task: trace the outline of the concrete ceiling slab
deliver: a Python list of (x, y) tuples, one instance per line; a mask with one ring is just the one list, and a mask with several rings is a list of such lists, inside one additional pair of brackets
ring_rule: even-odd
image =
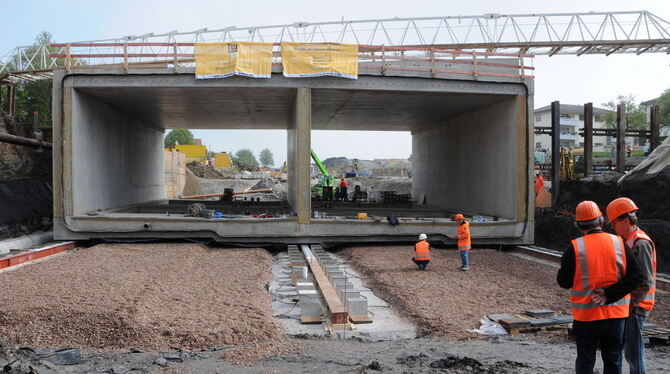
[[(296, 93), (296, 88), (257, 87), (83, 87), (76, 90), (98, 100), (162, 128), (218, 129), (286, 129), (290, 120)], [(410, 131), (435, 124), (465, 113), (496, 103), (508, 96), (496, 94), (450, 93), (329, 89), (316, 89), (312, 90), (312, 129), (320, 130)]]

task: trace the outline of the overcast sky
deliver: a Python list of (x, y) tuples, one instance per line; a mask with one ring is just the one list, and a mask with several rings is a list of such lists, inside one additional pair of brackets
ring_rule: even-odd
[[(550, 2), (505, 0), (435, 1), (413, 0), (358, 1), (342, 0), (329, 2), (315, 1), (229, 0), (225, 1), (171, 0), (150, 1), (132, 0), (99, 1), (87, 0), (67, 1), (0, 0), (0, 12), (3, 16), (0, 25), (0, 56), (17, 46), (31, 44), (38, 33), (44, 30), (52, 33), (58, 42), (112, 38), (126, 35), (167, 32), (172, 30), (189, 31), (204, 28), (215, 29), (234, 25), (238, 27), (285, 24), (301, 21), (308, 22), (422, 16), (475, 15), (487, 13), (535, 13), (597, 11), (647, 10), (664, 19), (670, 20), (670, 0), (643, 1), (617, 0), (600, 1), (568, 0)], [(555, 100), (571, 104), (593, 103), (597, 107), (621, 94), (633, 94), (640, 102), (654, 98), (670, 86), (670, 58), (667, 54), (615, 55), (608, 56), (539, 56), (534, 59), (535, 71), (535, 108), (544, 106)], [(345, 156), (366, 159), (375, 158), (408, 157), (411, 152), (411, 141), (409, 133), (325, 132), (314, 132), (311, 145), (321, 157)], [(203, 138), (204, 144), (211, 145), (214, 151), (235, 151), (241, 148), (251, 148), (257, 155), (263, 147), (272, 149), (277, 165), (285, 160), (286, 136), (284, 131), (194, 131), (197, 137)]]

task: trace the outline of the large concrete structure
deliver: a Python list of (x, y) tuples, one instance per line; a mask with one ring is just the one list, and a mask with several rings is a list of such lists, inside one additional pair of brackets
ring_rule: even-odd
[[(230, 78), (211, 80), (196, 80), (192, 72), (145, 68), (124, 70), (87, 69), (55, 72), (53, 109), (54, 127), (54, 218), (56, 239), (178, 237), (209, 238), (232, 243), (345, 242), (414, 240), (419, 233), (427, 233), (431, 240), (455, 244), (456, 226), (445, 213), (442, 218), (403, 220), (400, 225), (390, 225), (384, 221), (311, 218), (310, 179), (310, 130), (379, 130), (408, 131), (412, 133), (413, 199), (442, 210), (489, 217), (488, 221), (472, 223), (474, 244), (517, 244), (533, 242), (533, 200), (531, 184), (533, 126), (532, 122), (533, 96), (532, 79), (451, 75), (411, 71), (377, 73), (362, 66), (358, 80), (323, 78), (297, 79), (274, 74), (271, 79)], [(251, 218), (209, 219), (146, 211), (143, 207), (164, 202), (163, 135), (166, 128), (251, 129), (286, 129), (288, 136), (288, 156), (289, 186), (288, 203), (295, 214), (281, 218), (257, 219)]]

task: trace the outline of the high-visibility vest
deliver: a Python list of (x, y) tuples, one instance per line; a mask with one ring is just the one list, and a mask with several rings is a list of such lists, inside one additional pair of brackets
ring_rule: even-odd
[(430, 247), (429, 243), (425, 240), (421, 240), (415, 244), (415, 261), (431, 260), (430, 253)]
[(457, 246), (458, 251), (471, 250), (471, 242), (469, 226), (469, 222), (465, 221), (464, 220), (464, 224), (458, 225), (457, 231), (458, 243), (458, 248)]
[(575, 271), (570, 299), (573, 317), (576, 321), (591, 321), (615, 318), (626, 318), (629, 314), (630, 294), (623, 298), (615, 302), (601, 306), (592, 300), (593, 290), (597, 288), (605, 288), (619, 281), (626, 273), (627, 263), (624, 242), (620, 237), (606, 233), (594, 233), (583, 236), (572, 241), (575, 258)]
[(656, 251), (655, 244), (647, 234), (638, 228), (629, 235), (626, 241), (629, 248), (633, 248), (637, 240), (641, 239), (649, 241), (651, 244), (653, 249), (651, 259), (652, 257), (652, 284), (644, 299), (640, 302), (639, 307), (640, 307), (646, 310), (651, 311), (655, 304), (656, 278), (656, 269), (657, 265), (656, 258)]

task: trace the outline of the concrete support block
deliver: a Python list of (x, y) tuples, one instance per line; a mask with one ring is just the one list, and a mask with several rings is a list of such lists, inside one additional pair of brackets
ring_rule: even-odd
[(307, 302), (314, 301), (320, 302), (320, 299), (318, 294), (316, 290), (299, 290), (298, 293), (299, 302), (302, 304), (303, 302)]
[(320, 317), (322, 313), (322, 308), (321, 303), (317, 300), (306, 300), (300, 302), (300, 310), (302, 318), (308, 317), (316, 318)]
[(297, 291), (308, 290), (316, 290), (316, 289), (315, 285), (311, 282), (304, 282), (300, 281), (302, 282), (296, 282), (296, 289)]
[(360, 297), (354, 298), (347, 298), (345, 302), (345, 306), (346, 306), (348, 314), (354, 316), (363, 316), (367, 317), (368, 307), (368, 303), (366, 298)]
[(360, 291), (353, 288), (350, 288), (340, 287), (338, 291), (338, 295), (342, 301), (343, 301), (350, 298), (356, 298), (360, 297)]
[(306, 278), (308, 273), (307, 272), (307, 267), (303, 266), (298, 266), (300, 267), (293, 267), (291, 275), (291, 284), (295, 286), (297, 283), (297, 279), (302, 278)]
[(338, 296), (340, 295), (340, 291), (343, 290), (354, 290), (354, 287), (352, 283), (350, 282), (338, 282), (335, 286)]
[(342, 271), (336, 270), (335, 271), (331, 271), (327, 273), (328, 279), (329, 279), (331, 283), (333, 283), (335, 279), (340, 279), (344, 280), (345, 278), (344, 274)]

